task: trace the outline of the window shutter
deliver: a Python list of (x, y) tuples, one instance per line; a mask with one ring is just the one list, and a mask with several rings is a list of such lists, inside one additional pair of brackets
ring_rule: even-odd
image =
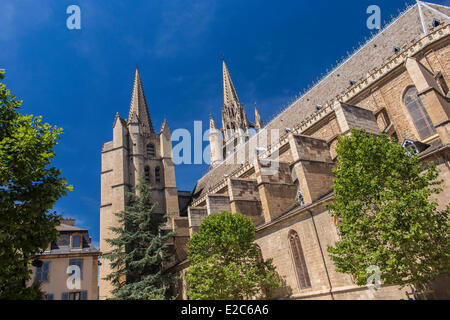
[(81, 291), (81, 300), (89, 300), (87, 299), (88, 295), (88, 291)]
[(154, 158), (156, 156), (155, 147), (153, 144), (148, 144), (147, 147), (147, 156), (151, 158)]
[(78, 263), (79, 263), (78, 265), (80, 269), (80, 280), (84, 279), (83, 278), (83, 261), (81, 258)]
[(42, 268), (42, 281), (47, 282), (49, 281), (49, 277), (50, 263), (49, 261), (45, 262), (44, 261)]
[(42, 277), (42, 265), (41, 267), (37, 267), (36, 270), (35, 279), (39, 281), (41, 281)]
[(148, 184), (152, 183), (151, 182), (150, 173), (150, 169), (147, 165), (144, 169), (145, 177), (145, 182)]
[(69, 300), (69, 293), (67, 292), (63, 292), (62, 295), (62, 300)]

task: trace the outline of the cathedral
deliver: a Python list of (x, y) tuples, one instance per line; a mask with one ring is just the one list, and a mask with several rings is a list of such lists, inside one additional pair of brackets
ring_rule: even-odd
[[(209, 171), (198, 180), (192, 193), (177, 189), (172, 153), (171, 134), (168, 123), (164, 121), (159, 132), (155, 132), (148, 108), (140, 75), (136, 69), (128, 120), (117, 114), (113, 126), (113, 140), (104, 144), (102, 150), (100, 228), (100, 249), (105, 256), (111, 249), (104, 239), (113, 237), (109, 228), (118, 224), (114, 213), (126, 208), (125, 193), (132, 190), (141, 174), (152, 187), (158, 213), (176, 213), (164, 227), (177, 233), (170, 243), (174, 259), (167, 269), (181, 276), (176, 288), (178, 299), (188, 299), (184, 276), (189, 267), (185, 246), (206, 216), (224, 211), (243, 214), (251, 219), (256, 227), (256, 242), (265, 260), (271, 258), (284, 284), (277, 292), (276, 299), (342, 300), (347, 299), (408, 299), (414, 296), (413, 289), (382, 285), (376, 292), (356, 285), (351, 276), (337, 272), (326, 250), (338, 240), (336, 222), (326, 210), (326, 204), (333, 200), (333, 169), (337, 160), (336, 148), (339, 135), (348, 135), (352, 129), (364, 129), (375, 134), (384, 133), (415, 150), (422, 162), (434, 162), (440, 170), (444, 190), (437, 198), (441, 209), (450, 203), (450, 34), (449, 7), (419, 1), (409, 7), (331, 71), (273, 119), (264, 125), (255, 105), (253, 122), (249, 120), (244, 106), (240, 101), (225, 60), (223, 60), (223, 88), (222, 129), (210, 117), (211, 166)], [(110, 298), (111, 284), (103, 279), (110, 271), (108, 262), (100, 266), (100, 299)], [(449, 279), (444, 276), (433, 284), (433, 297), (450, 298)]]

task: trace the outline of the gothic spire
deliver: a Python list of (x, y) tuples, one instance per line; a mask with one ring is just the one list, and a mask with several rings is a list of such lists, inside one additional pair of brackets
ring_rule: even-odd
[(261, 130), (264, 126), (264, 125), (262, 121), (256, 106), (256, 101), (255, 104), (255, 127), (257, 130)]
[(233, 84), (229, 71), (225, 62), (225, 59), (223, 59), (223, 86), (224, 102), (224, 106), (231, 107), (235, 104), (239, 106), (240, 104), (238, 96)]
[(151, 119), (149, 113), (147, 104), (141, 80), (137, 66), (136, 70), (132, 95), (130, 106), (129, 116), (128, 121), (129, 123), (138, 121), (143, 126), (144, 132), (153, 133), (154, 131)]

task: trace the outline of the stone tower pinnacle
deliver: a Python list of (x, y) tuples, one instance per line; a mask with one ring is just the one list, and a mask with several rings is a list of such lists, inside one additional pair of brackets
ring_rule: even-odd
[(211, 153), (210, 155), (211, 167), (215, 167), (223, 161), (223, 141), (221, 131), (217, 129), (214, 120), (210, 114), (210, 126), (209, 137)]
[(151, 119), (149, 113), (147, 104), (141, 80), (138, 68), (136, 68), (134, 83), (130, 107), (128, 122), (133, 123), (139, 122), (143, 128), (143, 132), (149, 133), (153, 133), (154, 131)]
[(256, 106), (256, 101), (255, 103), (255, 129), (260, 130), (264, 127), (264, 125), (262, 121)]
[(212, 115), (210, 115), (210, 129), (216, 129), (216, 125), (213, 118), (212, 119)]

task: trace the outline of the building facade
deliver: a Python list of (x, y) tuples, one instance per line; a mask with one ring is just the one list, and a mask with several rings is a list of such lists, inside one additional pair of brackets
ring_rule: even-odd
[[(32, 277), (28, 284), (31, 285), (35, 281), (41, 281), (41, 289), (45, 294), (45, 300), (98, 300), (98, 257), (101, 253), (92, 245), (88, 230), (76, 227), (74, 219), (63, 219), (63, 220), (57, 228), (59, 235), (56, 242), (49, 244), (48, 248), (40, 255), (34, 258), (42, 263), (40, 266), (32, 267)], [(75, 270), (69, 270), (69, 266), (78, 266), (80, 271), (80, 281), (78, 287), (74, 281), (68, 286), (67, 282), (69, 278), (74, 276)]]
[[(444, 181), (444, 191), (438, 198), (441, 209), (450, 203), (450, 145), (450, 26), (449, 22), (450, 8), (419, 1), (404, 12), (271, 121), (264, 126), (255, 108), (255, 122), (249, 121), (235, 89), (227, 65), (223, 62), (224, 103), (222, 111), (222, 129), (218, 129), (211, 116), (210, 123), (211, 170), (199, 179), (186, 209), (178, 200), (173, 167), (170, 160), (160, 169), (169, 171), (158, 199), (166, 212), (187, 212), (174, 217), (170, 226), (177, 234), (173, 241), (175, 257), (170, 269), (183, 277), (189, 265), (186, 259), (186, 243), (206, 216), (224, 211), (243, 214), (251, 218), (257, 228), (256, 241), (265, 259), (272, 258), (279, 274), (283, 280), (283, 288), (276, 294), (279, 299), (407, 299), (414, 294), (410, 288), (400, 289), (395, 286), (384, 286), (376, 292), (357, 286), (349, 275), (338, 273), (325, 250), (338, 239), (336, 223), (324, 207), (333, 197), (333, 168), (336, 162), (337, 137), (349, 134), (352, 129), (363, 129), (376, 134), (385, 133), (406, 145), (414, 147), (422, 161), (436, 163)], [(124, 208), (123, 187), (134, 185), (137, 172), (143, 172), (147, 160), (141, 156), (146, 144), (132, 137), (145, 136), (144, 129), (148, 118), (133, 115), (132, 110), (146, 110), (136, 108), (136, 80), (128, 123), (117, 116), (114, 128), (114, 141), (103, 146), (101, 230), (114, 223), (112, 213)], [(437, 297), (450, 297), (450, 289), (447, 278), (443, 277), (435, 285), (433, 295)], [(177, 288), (180, 298), (186, 299), (186, 285), (182, 279)], [(169, 160), (170, 138), (160, 138), (160, 144), (166, 142)], [(104, 253), (108, 249), (101, 245), (101, 249)]]

